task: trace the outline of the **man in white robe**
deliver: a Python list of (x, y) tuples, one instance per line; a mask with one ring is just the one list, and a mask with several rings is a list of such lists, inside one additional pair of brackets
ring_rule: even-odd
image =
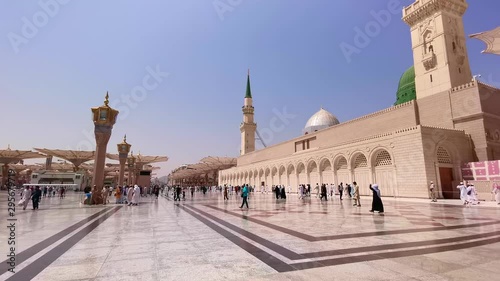
[(495, 197), (495, 200), (499, 206), (500, 204), (500, 184), (499, 186), (496, 182), (495, 184), (494, 182), (492, 192), (493, 193)]
[(460, 191), (460, 198), (462, 201), (465, 206), (468, 203), (467, 198), (467, 187), (463, 182), (459, 182), (461, 183), (457, 187)]
[(472, 184), (468, 187), (467, 188), (467, 199), (469, 203), (474, 205), (479, 204), (481, 203), (478, 201), (477, 194), (474, 184)]
[(31, 190), (27, 185), (25, 189), (24, 189), (21, 201), (22, 202), (23, 210), (25, 210), (26, 209), (29, 202), (31, 198), (31, 194), (32, 194)]
[(132, 204), (134, 205), (138, 205), (139, 201), (140, 201), (141, 191), (140, 187), (136, 184), (134, 187), (134, 194), (132, 200)]

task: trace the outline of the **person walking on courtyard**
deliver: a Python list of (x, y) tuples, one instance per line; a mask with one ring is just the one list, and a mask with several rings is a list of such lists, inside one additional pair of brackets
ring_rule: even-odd
[(496, 182), (495, 184), (494, 182), (492, 192), (494, 194), (496, 203), (499, 205), (500, 205), (500, 184), (499, 186)]
[(319, 184), (317, 182), (316, 185), (314, 189), (316, 194), (316, 198), (320, 197), (319, 196), (320, 190)]
[(227, 200), (229, 200), (228, 195), (228, 189), (226, 185), (224, 187), (224, 201)]
[(373, 184), (373, 187), (371, 184), (369, 187), (372, 191), (373, 192), (372, 209), (371, 208), (370, 212), (378, 211), (380, 213), (384, 213), (384, 209), (379, 188), (378, 189), (378, 184)]
[(22, 194), (22, 198), (18, 204), (23, 206), (23, 210), (25, 210), (28, 204), (32, 194), (31, 189), (27, 186), (26, 186)]
[(353, 188), (352, 186), (353, 191), (354, 205), (352, 206), (356, 206), (361, 207), (360, 200), (360, 196), (359, 187), (356, 182), (353, 182)]
[(180, 197), (182, 190), (180, 186), (177, 186), (176, 190), (175, 191), (175, 196), (174, 201), (181, 201)]
[(193, 187), (190, 188), (191, 195), (192, 199), (194, 196), (195, 188)]
[(102, 191), (103, 203), (104, 205), (107, 204), (108, 200), (108, 188), (105, 186), (104, 185)]
[(321, 187), (321, 194), (320, 199), (321, 201), (324, 197), (326, 202), (327, 200), (328, 202), (327, 198), (327, 189), (325, 184), (322, 184)]
[(429, 186), (429, 190), (431, 199), (431, 202), (437, 202), (435, 186), (436, 185), (432, 182), (434, 181), (431, 181)]
[(328, 186), (329, 187), (330, 195), (330, 196), (332, 199), (335, 191), (335, 186), (333, 183)]
[(132, 204), (136, 206), (137, 206), (140, 200), (141, 192), (141, 188), (137, 185), (135, 185), (133, 191)]
[(35, 210), (39, 209), (39, 202), (42, 196), (42, 193), (39, 186), (36, 186), (35, 190), (31, 197), (33, 206), (33, 210)]
[(240, 209), (246, 204), (247, 209), (249, 208), (247, 198), (248, 200), (248, 187), (245, 185), (243, 188), (241, 195), (242, 197), (242, 203), (240, 207)]
[(47, 197), (47, 193), (48, 189), (46, 186), (43, 188), (43, 197)]
[(463, 182), (459, 182), (461, 183), (456, 188), (460, 190), (460, 198), (462, 201), (463, 205), (467, 205), (468, 201), (467, 200), (467, 187)]
[(121, 188), (122, 187), (118, 186), (115, 191), (115, 200), (116, 198), (115, 204), (120, 204), (121, 190)]
[(160, 189), (158, 185), (156, 185), (153, 190), (154, 196), (155, 194), (155, 199), (157, 200), (159, 196)]
[(477, 197), (477, 192), (475, 188), (474, 184), (470, 184), (467, 188), (467, 197), (468, 203), (473, 205), (480, 204), (480, 203)]
[(343, 197), (344, 186), (343, 188), (343, 184), (342, 181), (339, 185), (338, 189), (340, 197), (341, 202), (343, 200), (342, 195)]
[(275, 186), (275, 191), (274, 189), (276, 199), (279, 199), (281, 192), (280, 194), (280, 190), (279, 186)]
[(280, 190), (280, 196), (282, 199), (286, 199), (286, 195), (285, 188), (282, 184), (280, 187), (281, 187)]
[(124, 189), (127, 190), (127, 198), (128, 206), (132, 205), (132, 203), (134, 195), (134, 187), (131, 186), (127, 189), (125, 186)]

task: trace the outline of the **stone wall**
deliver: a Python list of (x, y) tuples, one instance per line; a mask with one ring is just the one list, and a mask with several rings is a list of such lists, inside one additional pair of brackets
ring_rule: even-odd
[[(346, 182), (358, 181), (362, 195), (370, 194), (368, 184), (381, 180), (376, 178), (379, 168), (383, 170), (379, 175), (385, 175), (385, 184), (381, 188), (385, 196), (428, 198), (427, 183), (431, 180), (439, 182), (436, 170), (437, 160), (436, 151), (439, 146), (444, 147), (450, 154), (453, 161), (451, 165), (456, 171), (456, 178), (460, 177), (460, 161), (470, 161), (472, 156), (469, 138), (464, 132), (450, 129), (415, 126), (383, 134), (370, 136), (353, 140), (334, 146), (295, 153), (284, 157), (274, 157), (270, 160), (241, 165), (221, 172), (218, 184), (240, 185), (246, 183), (259, 186), (263, 180), (268, 186), (280, 184), (290, 185), (292, 192), (297, 192), (297, 184), (329, 183), (333, 182), (337, 185), (341, 181)], [(390, 165), (378, 166), (377, 157), (383, 150), (390, 155)], [(323, 174), (333, 175), (333, 180), (323, 178)], [(364, 164), (359, 165), (358, 156), (366, 160)]]

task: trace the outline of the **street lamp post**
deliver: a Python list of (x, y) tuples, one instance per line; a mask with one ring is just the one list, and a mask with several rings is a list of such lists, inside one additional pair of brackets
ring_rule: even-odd
[(112, 132), (113, 125), (115, 124), (119, 112), (109, 106), (109, 96), (107, 92), (103, 106), (92, 108), (92, 115), (95, 128), (94, 132), (96, 140), (96, 149), (94, 163), (93, 181), (92, 200), (91, 200), (93, 204), (99, 204), (103, 203), (102, 200), (101, 192), (104, 182), (104, 171), (106, 155), (107, 145)]

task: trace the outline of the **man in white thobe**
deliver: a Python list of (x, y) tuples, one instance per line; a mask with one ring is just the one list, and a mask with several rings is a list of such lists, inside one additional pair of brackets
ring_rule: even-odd
[(462, 201), (465, 206), (468, 203), (467, 198), (467, 187), (463, 182), (459, 182), (461, 183), (457, 187), (460, 191), (460, 198)]
[(138, 205), (139, 201), (140, 201), (141, 191), (140, 187), (136, 184), (135, 186), (134, 184), (134, 194), (132, 200), (132, 204), (134, 205)]
[(23, 210), (25, 210), (26, 209), (31, 198), (31, 194), (32, 194), (31, 190), (28, 186), (24, 189), (23, 193), (21, 201), (22, 201)]

